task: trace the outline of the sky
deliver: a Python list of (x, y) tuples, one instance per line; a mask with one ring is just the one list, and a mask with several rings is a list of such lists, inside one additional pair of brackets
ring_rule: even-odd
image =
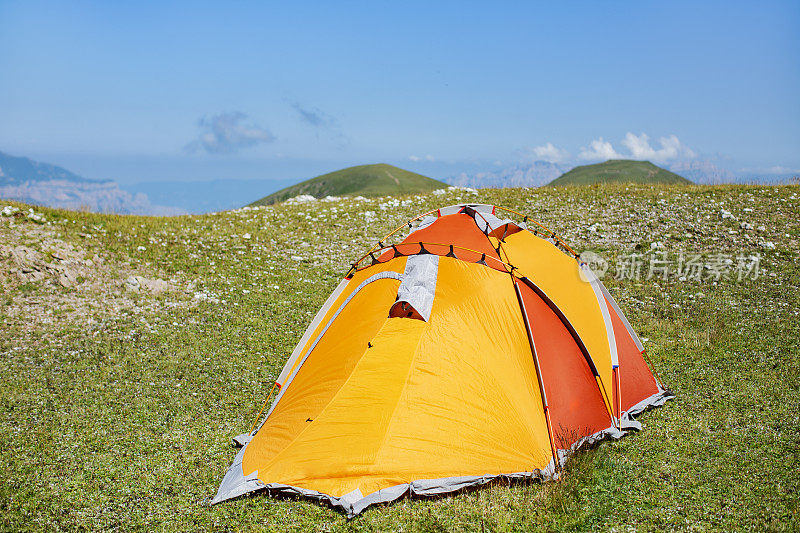
[(59, 164), (85, 176), (128, 183), (163, 180), (304, 178), (354, 164), (388, 162), (440, 178), (463, 171), (518, 165), (538, 159), (575, 165), (619, 156), (646, 159), (666, 165), (685, 160), (710, 160), (733, 171), (800, 170), (800, 2), (405, 2), (49, 2), (0, 0), (0, 151)]

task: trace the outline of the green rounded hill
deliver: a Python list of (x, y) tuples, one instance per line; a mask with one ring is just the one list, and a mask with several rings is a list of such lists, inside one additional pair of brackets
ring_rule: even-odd
[(689, 180), (679, 175), (657, 166), (648, 161), (620, 160), (609, 160), (602, 163), (579, 166), (565, 173), (548, 184), (550, 186), (589, 185), (599, 183), (618, 182), (644, 184), (692, 184)]
[(387, 164), (372, 164), (351, 167), (318, 176), (280, 190), (250, 204), (253, 206), (274, 204), (301, 195), (310, 195), (320, 199), (329, 196), (355, 196), (359, 195), (367, 197), (421, 193), (448, 187), (443, 182)]

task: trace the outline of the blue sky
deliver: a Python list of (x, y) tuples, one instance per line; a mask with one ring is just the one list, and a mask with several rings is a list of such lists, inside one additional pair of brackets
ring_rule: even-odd
[(574, 164), (613, 156), (651, 158), (666, 164), (688, 158), (710, 159), (733, 170), (800, 167), (800, 2), (555, 2), (551, 3), (383, 2), (202, 3), (198, 2), (0, 2), (0, 7), (0, 150), (60, 164), (89, 177), (117, 179), (121, 182), (226, 178), (301, 178), (352, 164), (386, 161), (441, 177), (458, 171), (546, 159)]

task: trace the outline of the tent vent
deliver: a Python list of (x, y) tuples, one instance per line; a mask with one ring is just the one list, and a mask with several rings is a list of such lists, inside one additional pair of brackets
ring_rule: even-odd
[(396, 302), (391, 306), (389, 317), (398, 317), (415, 318), (425, 321), (429, 320), (434, 298), (438, 269), (439, 256), (431, 254), (408, 256), (406, 266), (402, 281), (399, 287)]
[(409, 318), (426, 321), (421, 314), (409, 303), (405, 301), (396, 301), (389, 310), (389, 318)]

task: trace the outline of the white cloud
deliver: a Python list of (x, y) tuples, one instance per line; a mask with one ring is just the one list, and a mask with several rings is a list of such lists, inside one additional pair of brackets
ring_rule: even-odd
[(412, 155), (408, 156), (408, 159), (412, 161), (416, 162), (424, 160), (430, 162), (435, 161), (435, 157), (431, 154), (427, 154), (427, 155), (421, 157), (416, 155)]
[(654, 148), (650, 143), (649, 136), (644, 133), (638, 135), (628, 132), (620, 143), (627, 149), (629, 153), (622, 153), (617, 151), (612, 144), (601, 137), (591, 142), (589, 148), (583, 148), (578, 157), (584, 160), (598, 160), (617, 159), (621, 158), (639, 160), (648, 160), (661, 163), (690, 160), (696, 157), (695, 152), (681, 142), (675, 134), (659, 138), (657, 142), (660, 147)]
[(210, 153), (233, 153), (244, 147), (254, 146), (258, 144), (274, 142), (275, 138), (270, 131), (255, 124), (243, 122), (248, 118), (246, 114), (239, 112), (226, 112), (208, 117), (203, 117), (197, 122), (201, 133), (185, 147), (189, 151), (204, 151)]
[(569, 157), (569, 153), (565, 150), (558, 148), (548, 141), (548, 143), (529, 149), (529, 153), (537, 160), (550, 162), (553, 163), (557, 163), (563, 161)]
[(623, 157), (622, 155), (616, 152), (611, 143), (601, 137), (591, 142), (589, 148), (583, 148), (578, 156), (580, 159), (587, 160), (599, 160), (618, 159)]
[(692, 159), (697, 155), (679, 140), (674, 134), (667, 137), (662, 137), (657, 140), (661, 148), (656, 149), (651, 146), (647, 135), (643, 133), (638, 136), (629, 131), (621, 142), (630, 151), (632, 159), (645, 160), (650, 160), (662, 163), (670, 161)]

